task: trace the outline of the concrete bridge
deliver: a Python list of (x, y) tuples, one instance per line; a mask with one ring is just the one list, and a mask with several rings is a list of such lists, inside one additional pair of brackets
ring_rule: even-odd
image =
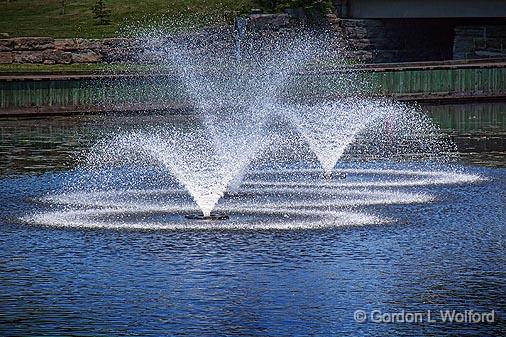
[(433, 60), (495, 58), (506, 59), (506, 0), (334, 0), (337, 18), (335, 19), (355, 54), (356, 59), (377, 63)]
[(506, 18), (506, 0), (439, 0), (435, 1), (427, 0), (336, 0), (335, 3), (341, 17), (347, 18), (368, 19), (391, 19), (414, 18)]

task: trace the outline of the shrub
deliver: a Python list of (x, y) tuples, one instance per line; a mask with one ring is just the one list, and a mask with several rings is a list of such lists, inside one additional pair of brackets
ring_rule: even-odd
[(92, 10), (94, 14), (95, 22), (98, 25), (107, 25), (111, 23), (110, 19), (111, 11), (105, 5), (104, 0), (96, 0), (95, 4)]

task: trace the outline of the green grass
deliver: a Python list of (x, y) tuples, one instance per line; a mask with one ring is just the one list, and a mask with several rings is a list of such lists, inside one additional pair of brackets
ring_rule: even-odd
[(68, 0), (65, 9), (65, 14), (61, 14), (60, 0), (2, 0), (0, 4), (0, 33), (7, 33), (10, 37), (29, 36), (46, 36), (58, 38), (73, 37), (93, 38), (114, 37), (125, 27), (133, 25), (157, 24), (174, 21), (183, 22), (187, 25), (195, 25), (219, 23), (224, 21), (223, 15), (224, 11), (236, 11), (240, 13), (248, 12), (253, 8), (259, 7), (257, 0), (105, 0), (105, 4), (111, 11), (111, 25), (96, 25), (92, 9), (96, 0)]
[[(15, 74), (41, 74), (45, 73), (58, 74), (70, 74), (74, 73), (81, 74), (106, 73), (116, 73), (125, 70), (134, 70), (134, 65), (114, 64), (56, 64), (52, 65), (38, 64), (0, 64), (0, 75)], [(142, 65), (138, 65), (137, 67), (142, 67)], [(146, 69), (138, 69), (142, 71)]]
[[(169, 71), (173, 68), (166, 66), (146, 64), (129, 64), (113, 63), (109, 64), (101, 63), (93, 63), (85, 64), (81, 63), (69, 64), (36, 64), (24, 63), (14, 64), (0, 64), (0, 75), (19, 74), (93, 74), (115, 74), (119, 73), (146, 72), (154, 71), (156, 73), (164, 70)], [(340, 59), (332, 59), (322, 60), (317, 63), (307, 65), (307, 70), (322, 69), (333, 69), (337, 67), (348, 66), (353, 67), (357, 63), (344, 61)]]

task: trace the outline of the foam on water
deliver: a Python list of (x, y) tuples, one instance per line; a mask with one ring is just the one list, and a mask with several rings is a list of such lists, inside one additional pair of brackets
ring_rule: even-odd
[[(336, 169), (333, 175), (345, 172), (353, 176), (355, 183), (314, 179), (302, 182), (298, 176), (318, 171), (310, 169), (255, 170), (246, 175), (246, 179), (236, 192), (226, 196), (217, 208), (218, 212), (230, 214), (230, 221), (210, 221), (188, 220), (184, 215), (198, 211), (194, 203), (186, 195), (183, 188), (129, 189), (110, 191), (77, 191), (45, 196), (41, 201), (60, 209), (48, 211), (25, 217), (24, 221), (33, 224), (70, 227), (125, 229), (154, 229), (177, 230), (197, 229), (201, 230), (222, 229), (303, 229), (390, 223), (396, 220), (382, 217), (363, 210), (367, 207), (382, 206), (394, 204), (416, 204), (437, 201), (437, 196), (424, 192), (410, 192), (403, 189), (425, 186), (446, 185), (475, 182), (482, 180), (479, 176), (449, 172), (423, 171), (395, 169)], [(281, 184), (272, 175), (282, 175), (289, 180)], [(271, 180), (265, 180), (266, 176), (271, 176)], [(375, 178), (377, 184), (372, 185)]]

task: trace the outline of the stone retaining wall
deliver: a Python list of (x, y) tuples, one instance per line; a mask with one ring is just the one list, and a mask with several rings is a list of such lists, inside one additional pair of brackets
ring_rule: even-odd
[(455, 34), (453, 52), (453, 59), (459, 59), (482, 58), (502, 58), (506, 57), (506, 25), (490, 25), (478, 26), (457, 26), (455, 29)]
[(338, 19), (341, 32), (347, 42), (351, 56), (363, 62), (377, 63), (423, 61), (431, 61), (451, 59), (451, 55), (453, 28), (451, 24), (443, 22), (437, 22), (422, 20), (413, 20), (409, 21), (393, 20)]
[[(96, 63), (133, 62), (137, 61), (146, 62), (142, 55), (151, 53), (157, 48), (165, 46), (171, 40), (177, 44), (182, 41), (186, 46), (190, 42), (194, 47), (205, 52), (209, 50), (223, 50), (227, 48), (233, 50), (235, 41), (233, 25), (207, 28), (199, 32), (187, 33), (172, 37), (152, 37), (148, 39), (123, 38), (85, 39), (80, 38), (56, 39), (45, 37), (29, 37), (0, 39), (0, 64), (24, 63), (47, 64)], [(268, 34), (273, 36), (293, 30), (294, 22), (287, 14), (253, 14), (248, 18), (247, 25), (248, 31), (262, 31), (263, 35)]]
[[(420, 61), (435, 61), (439, 60), (493, 57), (506, 57), (506, 25), (456, 26), (451, 21), (439, 20), (363, 20), (338, 18), (336, 14), (328, 14), (325, 19), (336, 34), (344, 39), (350, 57), (360, 62), (377, 63)], [(140, 58), (147, 49), (163, 46), (167, 39), (150, 40), (118, 38), (96, 39), (57, 39), (42, 37), (25, 37), (21, 38), (0, 39), (0, 64), (23, 63), (55, 64), (145, 61)], [(296, 33), (301, 19), (287, 14), (251, 14), (247, 20), (247, 31), (261, 31), (261, 35), (270, 34), (274, 37), (284, 32)], [(234, 49), (234, 26), (225, 26), (205, 29), (202, 33), (191, 33), (174, 38), (192, 40), (198, 49), (200, 37), (208, 41), (199, 45), (207, 45), (212, 40), (217, 50)]]
[(56, 39), (44, 37), (25, 37), (21, 38), (0, 39), (0, 64), (23, 63), (58, 64), (112, 62), (127, 59), (140, 49), (139, 41), (132, 39), (113, 38), (105, 39)]
[(209, 46), (209, 40), (218, 49), (226, 45), (233, 45), (234, 41), (233, 34), (233, 27), (221, 27), (209, 28), (197, 33), (182, 34), (175, 37), (124, 38), (86, 39), (79, 38), (57, 39), (42, 37), (29, 37), (5, 39), (0, 39), (0, 64), (23, 63), (56, 64), (87, 63), (110, 63), (119, 62), (124, 63), (140, 61), (146, 61), (143, 56), (165, 46), (171, 41), (177, 45), (182, 42), (186, 43), (190, 42), (197, 48), (204, 45), (209, 49), (214, 48)]

